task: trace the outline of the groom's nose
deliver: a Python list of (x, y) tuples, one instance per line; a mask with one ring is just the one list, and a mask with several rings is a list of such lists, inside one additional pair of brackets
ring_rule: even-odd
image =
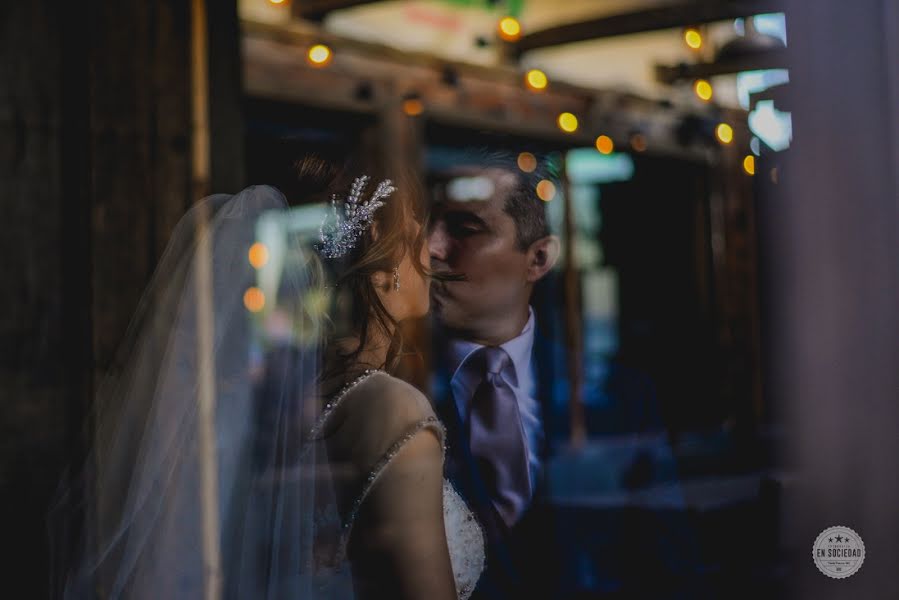
[(448, 256), (450, 240), (446, 230), (446, 223), (441, 219), (434, 222), (431, 227), (427, 239), (430, 257), (432, 261), (446, 262)]

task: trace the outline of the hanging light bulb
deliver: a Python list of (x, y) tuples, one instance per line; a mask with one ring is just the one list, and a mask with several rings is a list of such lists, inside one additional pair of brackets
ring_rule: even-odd
[(558, 127), (563, 131), (567, 133), (572, 133), (576, 131), (578, 127), (578, 119), (573, 113), (567, 112), (562, 112), (557, 118)]
[(647, 150), (648, 144), (646, 136), (642, 133), (637, 132), (630, 136), (630, 143), (633, 150), (637, 152), (643, 152)]
[(525, 81), (528, 88), (534, 91), (541, 91), (547, 88), (548, 83), (548, 79), (545, 73), (538, 69), (531, 69), (526, 74)]
[(519, 21), (513, 17), (507, 16), (499, 20), (497, 28), (500, 38), (508, 42), (515, 42), (521, 37), (521, 26)]
[(686, 29), (684, 32), (684, 40), (687, 46), (697, 51), (702, 46), (703, 42), (702, 34), (700, 32), (697, 28), (692, 27)]
[(245, 307), (248, 311), (255, 313), (259, 312), (265, 307), (265, 296), (262, 290), (257, 287), (250, 287), (245, 292), (243, 299)]
[(521, 152), (518, 156), (517, 163), (520, 170), (526, 173), (533, 172), (537, 166), (537, 159), (531, 152)]
[(724, 144), (728, 144), (732, 142), (734, 133), (732, 128), (729, 124), (725, 123), (720, 123), (716, 128), (716, 136), (719, 141)]
[(403, 112), (408, 116), (413, 117), (421, 115), (424, 111), (424, 104), (418, 95), (413, 93), (408, 95), (403, 99), (402, 106)]
[(755, 175), (755, 156), (751, 154), (744, 157), (743, 162), (743, 168), (745, 172), (749, 175)]
[(250, 248), (248, 252), (248, 259), (250, 263), (254, 268), (259, 269), (263, 267), (269, 261), (269, 252), (267, 246), (261, 242), (255, 242)]
[(694, 92), (700, 99), (704, 101), (708, 101), (712, 98), (713, 94), (713, 89), (710, 83), (706, 80), (702, 79), (698, 79), (694, 85)]
[(307, 60), (312, 66), (319, 67), (323, 67), (330, 63), (333, 57), (333, 52), (326, 44), (315, 44), (308, 49), (307, 54)]
[(595, 145), (598, 151), (603, 154), (607, 155), (612, 153), (614, 149), (614, 142), (609, 136), (605, 135), (599, 135), (596, 140)]
[(544, 179), (539, 182), (536, 187), (536, 192), (539, 198), (545, 202), (549, 202), (555, 197), (556, 191), (555, 185), (551, 181)]

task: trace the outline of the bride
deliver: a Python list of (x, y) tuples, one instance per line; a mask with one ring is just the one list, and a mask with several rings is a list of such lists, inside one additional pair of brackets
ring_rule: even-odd
[[(141, 598), (469, 598), (484, 567), (484, 537), (477, 520), (443, 474), (444, 431), (428, 400), (414, 387), (392, 375), (404, 351), (400, 322), (428, 313), (430, 274), (420, 196), (409, 180), (397, 183), (313, 155), (294, 162), (289, 186), (253, 186), (233, 196), (213, 196), (197, 204), (178, 225), (132, 323), (116, 365), (96, 393), (91, 452), (82, 473), (67, 486), (51, 516), (58, 593), (64, 597)], [(292, 204), (331, 200), (313, 252), (291, 229)]]
[[(326, 389), (335, 387), (331, 380), (344, 383), (343, 389), (333, 396), (319, 422), (331, 462), (344, 465), (349, 475), (337, 487), (337, 497), (349, 535), (348, 548), (357, 593), (364, 598), (468, 598), (484, 562), (483, 537), (471, 512), (443, 476), (443, 429), (426, 398), (416, 388), (388, 374), (397, 364), (402, 343), (398, 322), (426, 315), (429, 307), (429, 259), (425, 229), (415, 210), (414, 198), (408, 195), (384, 200), (372, 215), (371, 225), (363, 224), (357, 239), (349, 223), (339, 223), (323, 235), (327, 259), (349, 258), (338, 279), (338, 285), (349, 285), (353, 304), (352, 335), (337, 341), (328, 355), (326, 373), (333, 374)], [(376, 188), (373, 198), (390, 195), (395, 191), (389, 181)], [(355, 179), (349, 200), (353, 199), (364, 179)], [(318, 170), (314, 164), (304, 163), (300, 168)], [(341, 247), (340, 237), (351, 239)]]

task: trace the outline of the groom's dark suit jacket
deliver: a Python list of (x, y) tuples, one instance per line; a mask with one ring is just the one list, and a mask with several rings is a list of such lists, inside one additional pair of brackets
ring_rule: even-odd
[[(511, 528), (507, 527), (494, 507), (478, 466), (471, 454), (465, 429), (451, 392), (450, 381), (453, 374), (446, 367), (446, 339), (439, 329), (435, 333), (435, 368), (432, 390), (435, 407), (447, 430), (446, 474), (449, 479), (466, 501), (481, 523), (487, 538), (487, 565), (472, 598), (478, 600), (544, 598), (552, 598), (559, 569), (555, 560), (559, 553), (553, 551), (556, 544), (551, 507), (548, 501), (545, 475), (539, 476), (532, 502), (520, 520)], [(552, 373), (552, 344), (542, 336), (538, 325), (535, 333), (531, 364), (534, 374), (536, 399), (540, 405), (544, 440), (550, 440), (552, 383), (565, 374)], [(537, 450), (545, 469), (547, 456), (546, 442)]]

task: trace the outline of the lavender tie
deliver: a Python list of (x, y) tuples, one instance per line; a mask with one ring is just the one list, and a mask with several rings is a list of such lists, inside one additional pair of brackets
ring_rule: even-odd
[(470, 449), (481, 470), (495, 507), (507, 525), (511, 527), (522, 514), (531, 497), (531, 489), (527, 454), (518, 403), (514, 392), (501, 376), (501, 371), (512, 362), (506, 351), (498, 347), (486, 347), (478, 351), (477, 360), (471, 362), (471, 369), (481, 369), (481, 382), (473, 394), (470, 410), (469, 429)]

